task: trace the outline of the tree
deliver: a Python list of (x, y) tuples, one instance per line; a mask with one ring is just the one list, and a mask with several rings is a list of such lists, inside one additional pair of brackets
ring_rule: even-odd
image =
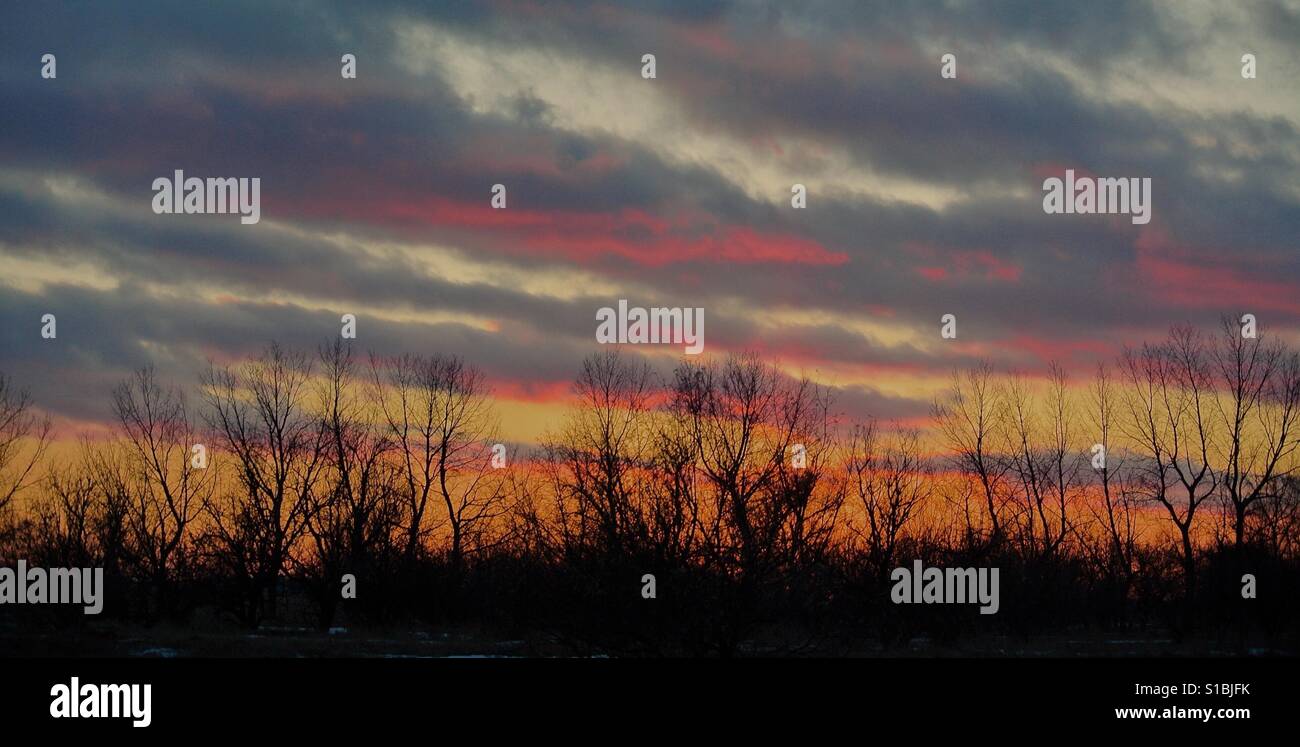
[[(577, 401), (561, 431), (544, 443), (548, 474), (555, 493), (565, 546), (575, 550), (596, 552), (621, 559), (636, 550), (649, 529), (640, 504), (656, 446), (651, 421), (655, 383), (652, 370), (643, 362), (634, 362), (613, 349), (586, 358), (573, 386)], [(688, 455), (680, 451), (666, 453), (665, 467), (683, 467)], [(690, 489), (678, 484), (679, 493)]]
[(394, 534), (401, 522), (399, 469), (391, 459), (395, 446), (375, 421), (375, 409), (358, 400), (352, 350), (339, 340), (321, 348), (319, 355), (324, 374), (319, 393), (321, 427), (325, 435), (324, 458), (320, 489), (313, 494), (317, 504), (308, 514), (307, 527), (316, 551), (315, 590), (321, 605), (321, 626), (328, 626), (340, 596), (340, 580), (347, 573), (375, 584), (394, 543)]
[(372, 380), (390, 437), (396, 446), (407, 502), (405, 554), (410, 561), (421, 553), (430, 498), (437, 501), (442, 510), (434, 529), (447, 526), (450, 536), (447, 556), (454, 574), (460, 574), (467, 552), (481, 548), (492, 521), (505, 510), (505, 476), (492, 474), (491, 449), (496, 440), (497, 424), (483, 373), (456, 357), (406, 355), (385, 361), (372, 356)]
[(851, 495), (857, 499), (866, 521), (865, 531), (855, 528), (854, 533), (865, 542), (866, 556), (875, 572), (883, 578), (896, 564), (896, 551), (905, 531), (932, 495), (933, 468), (923, 457), (919, 432), (913, 429), (897, 430), (887, 436), (881, 436), (874, 421), (854, 427), (849, 438), (845, 465)]
[[(1032, 397), (1022, 377), (1011, 377), (1005, 388), (1005, 415), (1008, 421), (1006, 432), (1011, 470), (1016, 476), (1025, 499), (1025, 517), (1022, 534), (1028, 553), (1050, 556), (1056, 553), (1069, 534), (1068, 505), (1077, 487), (1080, 468), (1080, 455), (1074, 444), (1074, 412), (1064, 371), (1054, 363), (1050, 366), (1046, 397), (1041, 404)], [(1046, 410), (1046, 426), (1040, 420), (1039, 410)]]
[(292, 559), (292, 550), (306, 532), (319, 502), (314, 492), (320, 489), (326, 463), (327, 432), (306, 401), (311, 366), (306, 357), (273, 344), (257, 358), (232, 368), (210, 368), (204, 378), (208, 426), (216, 433), (233, 459), (237, 489), (210, 504), (217, 561), (238, 581), (238, 614), (243, 622), (255, 626), (266, 612), (275, 613), (278, 579)]
[[(51, 467), (30, 507), (29, 520), (24, 532), (27, 557), (31, 560), (50, 566), (81, 568), (103, 568), (107, 583), (111, 586), (123, 577), (123, 571), (128, 562), (128, 521), (129, 501), (127, 461), (119, 458), (124, 451), (118, 443), (97, 444), (85, 438), (80, 444), (77, 456)], [(114, 605), (115, 613), (123, 609), (122, 605)]]
[[(49, 445), (52, 426), (49, 416), (38, 416), (33, 410), (30, 395), (24, 390), (18, 390), (7, 376), (0, 372), (0, 512), (6, 510), (16, 495), (23, 489), (32, 485), (35, 479), (34, 470), (41, 461)], [(29, 449), (27, 441), (32, 441)]]
[(1280, 479), (1276, 498), (1258, 503), (1258, 510), (1246, 518), (1253, 523), (1255, 535), (1259, 537), (1275, 558), (1293, 560), (1300, 556), (1300, 478), (1292, 474)]
[(1127, 386), (1124, 399), (1128, 417), (1124, 420), (1127, 435), (1143, 458), (1141, 489), (1149, 501), (1162, 506), (1179, 533), (1186, 596), (1189, 600), (1194, 594), (1196, 564), (1193, 531), (1197, 510), (1214, 492), (1219, 479), (1210, 459), (1214, 434), (1210, 413), (1212, 395), (1202, 336), (1189, 326), (1176, 326), (1171, 331), (1168, 341), (1160, 345), (1144, 344), (1140, 350), (1125, 349), (1122, 364)]
[(1101, 447), (1101, 452), (1092, 456), (1102, 458), (1100, 467), (1095, 468), (1102, 504), (1098, 520), (1104, 531), (1107, 544), (1105, 567), (1123, 580), (1125, 594), (1131, 581), (1136, 550), (1136, 513), (1132, 492), (1125, 483), (1122, 454), (1115, 438), (1117, 424), (1119, 401), (1110, 372), (1104, 364), (1099, 364), (1091, 389), (1091, 409), (1093, 430)]
[(103, 561), (104, 549), (101, 541), (105, 508), (103, 497), (92, 471), (83, 463), (52, 470), (47, 477), (45, 489), (32, 507), (33, 525), (31, 529), (28, 553), (30, 558), (52, 565), (71, 567), (94, 567)]
[[(990, 548), (996, 548), (1003, 540), (1003, 527), (1000, 515), (1005, 499), (1005, 481), (1011, 466), (1010, 461), (998, 451), (999, 442), (1005, 440), (1002, 430), (1001, 398), (995, 384), (991, 367), (986, 362), (968, 371), (954, 373), (947, 397), (934, 403), (932, 412), (938, 431), (954, 454), (957, 468), (972, 478), (980, 491), (989, 528), (985, 541)], [(977, 528), (967, 514), (967, 542), (974, 542)]]
[(752, 354), (729, 357), (721, 363), (684, 363), (676, 371), (672, 406), (689, 429), (699, 455), (701, 472), (713, 490), (721, 530), (714, 549), (722, 560), (733, 564), (743, 578), (759, 579), (777, 563), (794, 558), (805, 537), (806, 524), (800, 522), (801, 505), (811, 496), (818, 474), (815, 457), (805, 473), (796, 477), (788, 472), (793, 446), (799, 442), (814, 458), (819, 451), (818, 436), (826, 431), (818, 419), (826, 414), (814, 386), (807, 380), (791, 381)]
[(1235, 545), (1244, 543), (1248, 512), (1260, 501), (1277, 497), (1279, 480), (1294, 471), (1297, 442), (1297, 422), (1300, 417), (1300, 357), (1268, 339), (1260, 329), (1253, 338), (1246, 338), (1231, 318), (1223, 317), (1221, 334), (1210, 352), (1220, 394), (1212, 399), (1217, 428), (1223, 435), (1222, 444), (1216, 454), (1216, 460), (1222, 464), (1221, 486), (1232, 514)]
[[(199, 440), (190, 420), (183, 393), (178, 389), (164, 389), (157, 381), (153, 368), (145, 367), (115, 388), (112, 394), (112, 409), (124, 439), (123, 450), (115, 455), (101, 449), (96, 470), (104, 487), (119, 482), (127, 534), (127, 561), (152, 585), (159, 613), (169, 612), (174, 575), (188, 566), (189, 531), (196, 518), (205, 510), (215, 485), (214, 470), (195, 465), (191, 449)], [(113, 471), (124, 466), (122, 475)]]

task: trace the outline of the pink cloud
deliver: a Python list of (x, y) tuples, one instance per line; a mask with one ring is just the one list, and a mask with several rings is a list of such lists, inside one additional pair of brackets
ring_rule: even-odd
[(975, 249), (945, 249), (915, 242), (911, 242), (905, 247), (908, 252), (932, 262), (937, 261), (944, 264), (930, 264), (916, 267), (916, 272), (927, 280), (935, 283), (976, 279), (1009, 283), (1019, 283), (1023, 269), (1018, 265), (1000, 258), (989, 250)]
[(1273, 273), (1257, 259), (1249, 264), (1243, 263), (1240, 252), (1226, 250), (1196, 249), (1178, 244), (1160, 227), (1148, 227), (1140, 232), (1136, 244), (1135, 274), (1143, 291), (1150, 294), (1163, 303), (1188, 309), (1209, 309), (1246, 308), (1270, 311), (1278, 311), (1300, 316), (1300, 299), (1296, 296), (1294, 284), (1273, 278), (1286, 276), (1280, 271)]

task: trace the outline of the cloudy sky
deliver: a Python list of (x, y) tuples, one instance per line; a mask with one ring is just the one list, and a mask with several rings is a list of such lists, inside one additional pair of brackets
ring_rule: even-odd
[[(920, 419), (951, 371), (981, 360), (1038, 375), (1054, 359), (1081, 375), (1127, 343), (1159, 337), (1175, 321), (1211, 326), (1221, 314), (1251, 312), (1277, 334), (1300, 334), (1300, 3), (798, 2), (670, 2), (286, 3), (11, 3), (0, 15), (0, 366), (66, 424), (105, 420), (109, 389), (132, 369), (151, 362), (170, 380), (192, 382), (209, 360), (233, 360), (274, 341), (309, 348), (338, 335), (340, 314), (357, 314), (359, 347), (378, 352), (458, 353), (488, 372), (512, 438), (531, 440), (560, 408), (582, 357), (597, 350), (595, 310), (624, 298), (634, 305), (704, 307), (707, 354), (747, 349), (837, 388), (843, 412)], [(1042, 179), (1068, 169), (1103, 176), (1152, 178), (1152, 221), (1136, 226), (1125, 216), (1043, 214)], [(178, 169), (199, 177), (260, 177), (262, 222), (247, 226), (231, 215), (154, 215), (151, 182)], [(681, 356), (681, 346), (636, 348), (665, 369)], [(940, 339), (940, 316), (957, 315), (958, 340)], [(41, 340), (40, 317), (57, 315), (58, 339)], [(490, 208), (492, 184), (507, 185), (508, 209)], [(807, 209), (790, 207), (792, 184), (808, 186)], [(57, 55), (57, 79), (40, 77), (42, 54)], [(357, 79), (340, 77), (342, 54), (357, 55)], [(1257, 55), (1258, 79), (1243, 80), (1241, 56)], [(957, 55), (957, 79), (939, 76), (944, 53)], [(644, 53), (656, 55), (657, 79), (640, 77)]]

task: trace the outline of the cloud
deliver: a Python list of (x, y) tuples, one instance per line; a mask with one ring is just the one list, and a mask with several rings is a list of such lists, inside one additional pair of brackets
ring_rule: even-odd
[[(1250, 311), (1282, 335), (1300, 336), (1297, 166), (1300, 162), (1300, 64), (1290, 59), (1290, 34), (1300, 16), (1290, 4), (1043, 3), (502, 3), (329, 3), (306, 6), (235, 2), (181, 9), (166, 3), (15, 7), (0, 34), (6, 127), (0, 129), (0, 367), (31, 387), (44, 407), (79, 420), (103, 419), (107, 387), (146, 362), (188, 382), (207, 362), (250, 354), (273, 339), (309, 349), (336, 334), (340, 313), (359, 314), (362, 347), (383, 352), (455, 352), (487, 370), (502, 398), (549, 408), (595, 345), (595, 309), (625, 298), (638, 305), (704, 307), (708, 355), (750, 349), (835, 387), (851, 411), (920, 419), (949, 371), (987, 359), (1002, 368), (1040, 369), (1052, 358), (1083, 371), (1127, 342), (1160, 335), (1170, 324)], [(1046, 216), (1041, 209), (1041, 180), (1065, 170), (1153, 179), (1154, 221), (1144, 228), (1106, 216)], [(195, 176), (257, 176), (263, 180), (262, 223), (245, 227), (229, 216), (156, 216), (149, 209), (152, 179), (178, 169)], [(667, 371), (681, 351), (650, 348), (636, 351)], [(1239, 77), (1243, 49), (1260, 56), (1260, 80)], [(58, 342), (36, 335), (41, 313), (59, 315)], [(45, 51), (58, 54), (59, 78), (42, 80), (38, 62)], [(959, 340), (938, 339), (939, 318), (958, 316)], [(958, 79), (940, 79), (938, 57), (958, 54)], [(341, 53), (358, 55), (358, 79), (339, 77)], [(656, 53), (658, 78), (640, 78), (641, 54)], [(808, 186), (808, 209), (790, 207), (792, 184)], [(490, 189), (507, 185), (509, 208), (491, 209)]]

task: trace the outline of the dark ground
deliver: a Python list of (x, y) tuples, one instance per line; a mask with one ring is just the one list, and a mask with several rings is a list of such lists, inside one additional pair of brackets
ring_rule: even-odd
[[(470, 627), (413, 627), (402, 629), (352, 629), (337, 627), (327, 632), (307, 628), (267, 625), (254, 632), (160, 625), (152, 627), (105, 622), (87, 624), (71, 630), (21, 631), (0, 629), (0, 656), (71, 657), (210, 657), (261, 658), (363, 657), (386, 658), (495, 658), (593, 656), (618, 655), (569, 644), (553, 634), (502, 634)], [(954, 644), (938, 644), (923, 635), (887, 649), (869, 635), (853, 642), (838, 642), (833, 650), (811, 646), (795, 650), (774, 648), (758, 641), (743, 647), (751, 655), (879, 657), (984, 657), (1041, 658), (1296, 656), (1297, 647), (1241, 644), (1235, 641), (1191, 639), (1181, 641), (1156, 633), (1103, 634), (1091, 631), (1037, 637), (989, 636)]]

